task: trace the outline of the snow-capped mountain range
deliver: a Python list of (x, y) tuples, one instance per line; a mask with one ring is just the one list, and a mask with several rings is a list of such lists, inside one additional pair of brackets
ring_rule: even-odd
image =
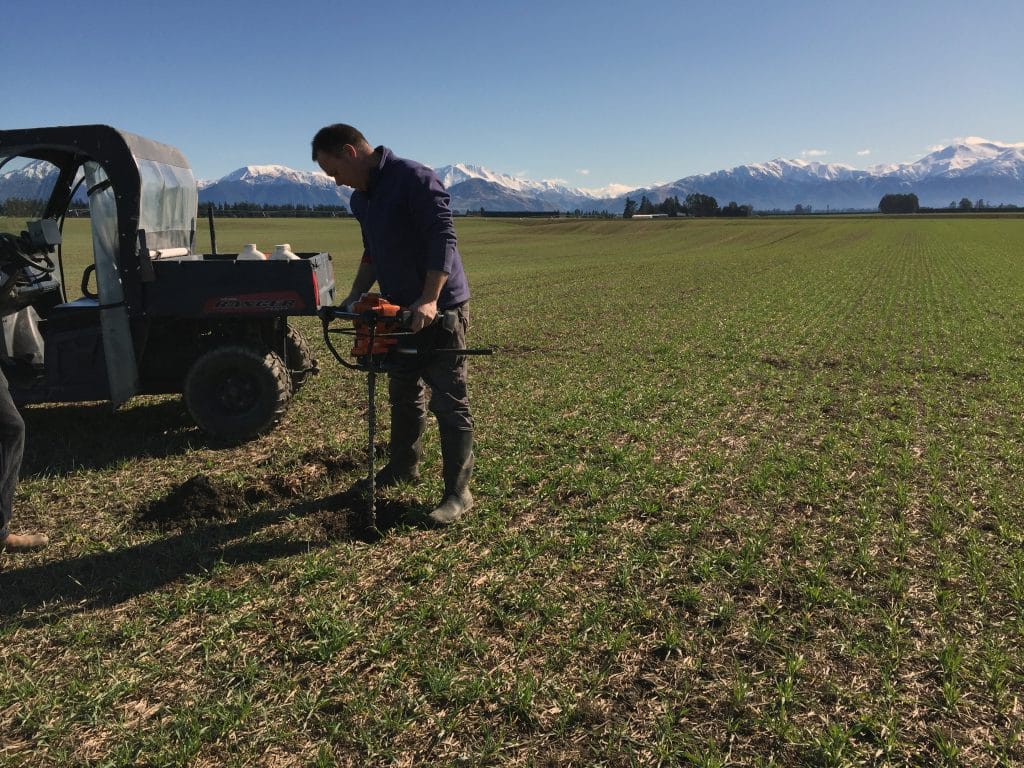
[(757, 210), (791, 209), (798, 204), (816, 209), (876, 209), (882, 196), (891, 193), (915, 193), (923, 206), (945, 207), (967, 196), (972, 202), (981, 198), (990, 204), (1024, 204), (1024, 143), (1005, 144), (971, 136), (938, 149), (912, 163), (883, 165), (860, 171), (848, 165), (780, 159), (686, 178), (668, 184), (632, 192), (631, 196), (646, 194), (654, 203), (674, 195), (681, 199), (693, 191), (713, 196), (722, 204), (732, 201), (751, 204)]
[(48, 163), (41, 161), (33, 161), (15, 170), (7, 170), (0, 172), (0, 201), (11, 197), (25, 199), (43, 199), (47, 198), (56, 178), (55, 168)]
[(311, 206), (348, 204), (348, 193), (343, 196), (333, 180), (322, 173), (295, 170), (281, 165), (251, 165), (236, 170), (215, 181), (199, 181), (199, 195), (202, 203), (229, 203), (248, 202), (258, 204)]
[[(757, 210), (791, 210), (798, 204), (818, 210), (875, 210), (883, 194), (915, 192), (923, 206), (944, 207), (965, 197), (995, 205), (1004, 203), (1024, 206), (1024, 143), (1007, 144), (970, 136), (934, 151), (913, 163), (884, 165), (861, 170), (847, 165), (798, 160), (777, 159), (679, 179), (671, 183), (632, 190), (593, 191), (575, 188), (556, 181), (535, 181), (493, 172), (480, 166), (459, 163), (434, 169), (450, 193), (454, 211), (598, 211), (621, 212), (627, 195), (638, 202), (645, 194), (654, 204), (674, 195), (681, 200), (694, 191), (715, 197), (722, 206), (732, 201), (751, 205)], [(351, 189), (338, 187), (323, 173), (296, 170), (280, 165), (249, 165), (214, 181), (199, 181), (201, 203), (247, 202), (271, 205), (348, 205)], [(0, 173), (0, 200), (10, 197), (36, 197), (47, 184), (45, 169), (32, 162), (20, 169)]]

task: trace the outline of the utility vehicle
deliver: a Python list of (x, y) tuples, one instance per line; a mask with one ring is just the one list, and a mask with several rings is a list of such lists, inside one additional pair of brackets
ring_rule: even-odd
[[(334, 279), (330, 253), (302, 253), (292, 261), (237, 260), (234, 254), (217, 254), (211, 216), (212, 254), (195, 253), (198, 206), (197, 182), (184, 155), (172, 147), (101, 124), (0, 131), (0, 316), (0, 363), (19, 404), (108, 400), (116, 408), (136, 394), (181, 393), (194, 422), (215, 437), (232, 441), (249, 439), (274, 427), (290, 398), (316, 366), (304, 337), (288, 321), (289, 316), (313, 316), (334, 302)], [(62, 234), (66, 217), (78, 208), (78, 200), (91, 225), (92, 252), (81, 275), (67, 275)]]

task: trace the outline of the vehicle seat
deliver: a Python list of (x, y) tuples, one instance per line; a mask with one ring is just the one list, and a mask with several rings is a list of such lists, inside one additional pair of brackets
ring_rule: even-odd
[(51, 309), (51, 313), (55, 312), (68, 313), (97, 311), (99, 307), (98, 298), (82, 296), (71, 302), (62, 303), (56, 305)]
[(81, 297), (74, 301), (55, 305), (49, 312), (45, 321), (46, 332), (55, 332), (58, 328), (63, 329), (81, 325), (99, 323), (99, 302), (97, 298)]

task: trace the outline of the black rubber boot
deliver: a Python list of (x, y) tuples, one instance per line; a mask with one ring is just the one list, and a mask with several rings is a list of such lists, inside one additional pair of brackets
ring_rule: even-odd
[(389, 487), (402, 483), (416, 482), (420, 477), (418, 467), (422, 454), (422, 437), (426, 427), (426, 417), (404, 417), (393, 409), (389, 450), (389, 461), (376, 475), (375, 482), (378, 487)]
[(441, 430), (441, 446), (443, 463), (444, 497), (440, 504), (427, 516), (434, 525), (444, 526), (452, 524), (464, 515), (473, 506), (473, 498), (468, 488), (474, 464), (472, 431)]

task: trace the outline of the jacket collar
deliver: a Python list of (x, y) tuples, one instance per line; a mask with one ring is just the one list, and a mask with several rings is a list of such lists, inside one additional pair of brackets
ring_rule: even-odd
[(379, 161), (376, 166), (371, 169), (366, 192), (367, 196), (372, 196), (378, 184), (380, 177), (384, 172), (392, 157), (391, 151), (386, 147), (382, 145), (374, 149), (375, 155), (379, 157)]

